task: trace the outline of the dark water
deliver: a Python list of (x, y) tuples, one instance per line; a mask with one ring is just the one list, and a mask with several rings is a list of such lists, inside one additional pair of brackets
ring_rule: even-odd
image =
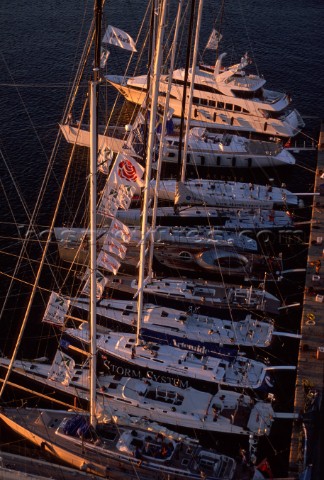
[[(20, 251), (21, 243), (18, 238), (25, 230), (16, 224), (26, 224), (37, 199), (57, 133), (57, 124), (61, 120), (70, 88), (92, 17), (92, 1), (72, 0), (27, 1), (23, 0), (2, 0), (0, 8), (1, 16), (0, 43), (0, 95), (1, 154), (0, 168), (1, 190), (0, 246), (1, 296), (0, 306), (4, 304), (10, 277), (13, 273), (16, 259), (12, 256)], [(258, 72), (264, 75), (271, 89), (291, 92), (294, 104), (305, 118), (307, 136), (316, 137), (324, 109), (322, 73), (324, 62), (324, 35), (323, 31), (324, 5), (322, 0), (265, 0), (261, 2), (256, 0), (235, 1), (230, 0), (225, 10), (222, 49), (228, 52), (228, 58), (235, 61), (248, 50)], [(28, 300), (30, 288), (16, 281), (10, 293), (10, 299), (0, 319), (0, 347), (9, 355)], [(298, 192), (311, 190), (316, 154), (309, 152), (296, 155), (298, 164), (292, 169), (256, 173), (253, 180), (265, 181), (270, 175), (278, 181), (285, 181), (289, 189)], [(146, 9), (146, 2), (137, 0), (106, 2), (104, 21), (127, 31), (135, 38)], [(48, 226), (58, 195), (58, 183), (62, 178), (68, 158), (68, 149), (62, 145), (60, 152), (36, 221), (38, 233)], [(261, 442), (260, 451), (267, 454), (278, 473), (283, 474), (287, 468), (287, 442), (290, 432), (288, 423), (283, 426), (278, 422), (271, 437)], [(46, 353), (48, 332), (39, 321), (44, 302), (41, 293), (35, 299), (31, 327), (27, 327), (26, 338), (21, 351), (26, 356)], [(206, 43), (221, 2), (205, 0), (201, 36), (201, 52)], [(130, 55), (112, 46), (108, 66), (111, 73), (122, 74)], [(282, 377), (278, 393), (283, 407), (289, 408), (293, 399), (293, 376)], [(23, 259), (18, 274), (27, 282), (32, 281), (37, 264)], [(301, 296), (302, 284), (293, 280), (282, 293), (293, 301)], [(287, 262), (294, 266), (304, 263), (305, 249), (287, 251)], [(279, 319), (283, 327), (294, 329), (299, 319), (298, 312)], [(48, 289), (52, 286), (52, 277), (48, 269), (40, 284)], [(36, 243), (28, 249), (33, 258), (38, 258), (39, 250)], [(80, 176), (86, 166), (84, 153), (80, 152)], [(115, 93), (108, 89), (108, 107), (114, 104)], [(208, 50), (203, 57), (208, 61), (213, 61), (214, 52)], [(291, 362), (296, 356), (296, 350), (291, 348), (289, 355)], [(288, 351), (283, 343), (276, 356)], [(67, 212), (73, 209), (69, 200), (65, 202)], [(56, 262), (55, 252), (50, 251), (50, 261)], [(86, 94), (86, 82), (81, 89), (81, 96)], [(73, 191), (75, 185), (69, 184), (69, 193)], [(146, 70), (143, 62), (140, 74)], [(18, 394), (11, 391), (12, 399)], [(169, 8), (174, 14), (174, 5)]]

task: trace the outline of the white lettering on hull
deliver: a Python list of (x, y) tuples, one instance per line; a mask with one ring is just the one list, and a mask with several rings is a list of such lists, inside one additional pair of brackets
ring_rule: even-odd
[(169, 383), (173, 385), (184, 389), (189, 387), (189, 380), (181, 380), (180, 378), (176, 378), (159, 374), (151, 370), (144, 371), (121, 366), (123, 365), (116, 365), (112, 363), (108, 359), (104, 363), (110, 374), (124, 376), (134, 378), (141, 378), (145, 377), (157, 382), (162, 383)]

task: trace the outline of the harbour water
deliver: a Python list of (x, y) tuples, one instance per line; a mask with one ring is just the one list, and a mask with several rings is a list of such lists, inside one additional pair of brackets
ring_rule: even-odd
[[(5, 301), (10, 279), (21, 244), (16, 238), (25, 231), (19, 226), (28, 224), (28, 218), (37, 198), (48, 163), (68, 94), (92, 16), (92, 2), (75, 0), (42, 2), (37, 0), (31, 3), (25, 0), (2, 0), (1, 8), (2, 24), (0, 31), (1, 58), (0, 81), (1, 153), (0, 172), (1, 184), (0, 255), (1, 284), (1, 306)], [(307, 137), (316, 137), (324, 107), (321, 76), (324, 63), (323, 2), (319, 0), (293, 0), (238, 1), (228, 0), (224, 18), (224, 49), (235, 61), (248, 50), (258, 71), (267, 79), (269, 88), (290, 92), (295, 106), (305, 119)], [(289, 189), (296, 192), (312, 191), (315, 154), (311, 152), (296, 153), (297, 165), (293, 168), (253, 173), (253, 180), (266, 183), (270, 175), (277, 181), (284, 181)], [(29, 290), (16, 281), (0, 320), (1, 329), (0, 348), (9, 355), (27, 303)], [(146, 8), (146, 3), (139, 0), (105, 2), (105, 22), (123, 29), (135, 38)], [(269, 457), (275, 473), (284, 474), (287, 469), (290, 430), (288, 424), (276, 423), (272, 436), (261, 444), (260, 449)], [(61, 163), (55, 171), (58, 178), (51, 177), (38, 222), (38, 228), (48, 226), (58, 193), (57, 184), (65, 169), (68, 154), (60, 159)], [(24, 356), (42, 354), (47, 331), (43, 330), (44, 341), (37, 344), (41, 327), (36, 304), (31, 325), (27, 329), (22, 349)], [(206, 43), (219, 7), (215, 0), (205, 0), (202, 26), (201, 51)], [(292, 405), (294, 376), (288, 375), (281, 377), (278, 393), (282, 407)], [(129, 54), (112, 48), (108, 66), (110, 73), (123, 74)], [(289, 266), (304, 265), (306, 248), (287, 249), (286, 259)], [(302, 278), (295, 282), (293, 278), (280, 294), (293, 300), (302, 296)], [(282, 325), (293, 330), (299, 319), (298, 311), (279, 318)], [(283, 344), (276, 354), (284, 356), (291, 362), (296, 359), (296, 351)], [(27, 260), (23, 259), (23, 267), (20, 271), (28, 282), (30, 273)], [(108, 106), (113, 104), (115, 92), (111, 89), (108, 93)], [(214, 51), (206, 52), (206, 60), (212, 60)], [(246, 171), (237, 174), (247, 176)], [(39, 297), (40, 312), (42, 303)]]

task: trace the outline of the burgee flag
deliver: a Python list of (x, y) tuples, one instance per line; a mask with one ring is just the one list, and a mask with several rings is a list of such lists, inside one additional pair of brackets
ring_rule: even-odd
[(214, 29), (213, 29), (207, 43), (206, 48), (209, 49), (215, 49), (215, 51), (218, 47), (219, 42), (220, 42), (223, 37), (221, 34)]
[(144, 169), (134, 158), (122, 154), (118, 154), (114, 164), (110, 172), (107, 182), (110, 186), (123, 184), (133, 186), (137, 185), (140, 187), (144, 187), (144, 182), (142, 178), (144, 173)]
[(102, 43), (112, 44), (131, 51), (136, 52), (136, 46), (134, 41), (131, 36), (122, 30), (112, 26), (108, 24), (108, 27), (102, 40)]
[(52, 292), (49, 299), (44, 315), (43, 319), (42, 321), (58, 325), (64, 325), (65, 316), (67, 312), (70, 305), (70, 300), (60, 296), (56, 292)]
[(110, 255), (106, 252), (102, 250), (99, 254), (98, 258), (97, 259), (97, 265), (111, 272), (115, 275), (116, 275), (120, 266), (120, 262), (115, 258)]

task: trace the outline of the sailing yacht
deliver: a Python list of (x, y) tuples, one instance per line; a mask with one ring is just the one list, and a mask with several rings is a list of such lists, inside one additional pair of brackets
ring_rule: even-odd
[[(295, 165), (296, 159), (288, 149), (284, 148), (281, 141), (254, 140), (228, 133), (214, 133), (202, 127), (192, 127), (189, 134), (187, 160), (188, 164), (197, 167), (226, 168), (259, 168)], [(118, 127), (108, 127), (106, 134), (100, 135), (99, 140), (102, 147), (117, 154), (125, 150), (125, 143), (126, 131)], [(71, 123), (59, 125), (68, 143), (75, 143), (81, 146), (89, 146), (89, 134), (87, 125), (78, 126)], [(172, 134), (168, 133), (162, 140), (163, 146), (162, 161), (166, 164), (178, 163), (179, 133), (176, 129)], [(126, 150), (132, 155), (136, 154), (135, 150), (129, 145)]]
[[(281, 229), (291, 230), (294, 225), (294, 220), (289, 211), (256, 208), (250, 209), (237, 209), (209, 207), (204, 205), (198, 206), (182, 205), (174, 207), (170, 206), (158, 206), (156, 210), (156, 221), (158, 226), (175, 227), (179, 227), (183, 225), (196, 227), (208, 225), (217, 226), (217, 230), (224, 229), (227, 231), (232, 231), (249, 230), (252, 235), (261, 230), (270, 230), (274, 232)], [(134, 207), (127, 210), (121, 210), (117, 212), (117, 218), (128, 225), (139, 225), (141, 216), (141, 209)], [(151, 221), (153, 214), (153, 209), (149, 207), (148, 217)]]
[(204, 449), (196, 441), (185, 436), (161, 428), (154, 430), (154, 424), (145, 425), (145, 420), (141, 426), (140, 422), (129, 419), (129, 426), (125, 425), (125, 416), (121, 419), (123, 423), (118, 424), (118, 416), (114, 416), (110, 422), (102, 423), (95, 430), (89, 423), (87, 417), (66, 411), (56, 410), (19, 409), (12, 410), (6, 409), (5, 413), (1, 411), (0, 417), (7, 425), (14, 429), (19, 425), (19, 432), (47, 452), (59, 458), (78, 470), (105, 478), (122, 478), (131, 480), (135, 476), (140, 480), (149, 480), (154, 475), (164, 474), (177, 480), (183, 480), (187, 479), (200, 480), (202, 472), (212, 480), (222, 479), (231, 480), (235, 478), (237, 467), (235, 460), (212, 449)]
[[(266, 400), (257, 400), (251, 395), (231, 390), (226, 390), (216, 386), (213, 394), (190, 387), (183, 388), (171, 383), (161, 382), (150, 379), (133, 378), (117, 375), (107, 374), (102, 372), (97, 375), (96, 386), (96, 411), (101, 423), (105, 423), (106, 419), (110, 420), (112, 416), (125, 414), (139, 418), (144, 417), (153, 422), (163, 423), (169, 428), (182, 427), (188, 434), (188, 429), (215, 432), (232, 435), (247, 436), (251, 434), (259, 436), (269, 435), (271, 427), (275, 418), (292, 418), (289, 413), (274, 412), (272, 404), (272, 397)], [(21, 362), (19, 371), (19, 362), (16, 371), (32, 380), (57, 391), (73, 397), (77, 396), (80, 402), (87, 403), (90, 397), (90, 372), (88, 359), (81, 364), (75, 362), (71, 356), (58, 351), (51, 366), (43, 363), (32, 362), (33, 368), (28, 371), (28, 362)], [(20, 432), (26, 422), (29, 418), (31, 430), (41, 429), (44, 436), (44, 425), (42, 425), (42, 410), (16, 409), (6, 408), (0, 414), (0, 418), (9, 424), (13, 421), (17, 422), (16, 431)], [(58, 415), (61, 421), (70, 415), (65, 412)], [(57, 413), (53, 411), (48, 418), (53, 422)], [(60, 425), (57, 420), (53, 424), (53, 428), (57, 429)], [(32, 434), (28, 437), (34, 442)]]
[[(289, 151), (285, 149), (280, 141), (274, 142), (250, 139), (240, 136), (227, 133), (222, 134), (209, 132), (206, 128), (200, 127), (194, 127), (190, 129), (188, 140), (187, 165), (199, 166), (219, 168), (233, 167), (244, 168), (259, 168), (294, 165), (296, 161), (294, 157)], [(163, 163), (178, 163), (179, 138), (179, 134), (168, 134), (162, 139), (163, 143)]]
[[(168, 307), (151, 304), (144, 304), (142, 310), (140, 332), (141, 330), (141, 338), (147, 342), (151, 341), (187, 349), (215, 357), (220, 353), (234, 355), (239, 345), (243, 350), (258, 347), (263, 349), (270, 346), (274, 336), (283, 336), (300, 339), (300, 335), (291, 333), (274, 331), (274, 320), (258, 319), (250, 314), (246, 315), (244, 319), (235, 321), (220, 316), (204, 315), (190, 310), (186, 312)], [(101, 325), (108, 328), (118, 325), (133, 327), (137, 326), (138, 310), (138, 305), (136, 301), (126, 300), (102, 299), (97, 302), (97, 313), (102, 319)], [(89, 311), (89, 299), (84, 297), (66, 299), (72, 308), (82, 311)], [(52, 322), (52, 318), (44, 317), (44, 321)], [(64, 325), (64, 318), (59, 322), (54, 323)]]
[[(273, 373), (282, 370), (295, 370), (295, 366), (270, 365), (264, 361), (254, 359), (238, 353), (231, 356), (219, 355), (214, 357), (168, 345), (142, 341), (138, 342), (135, 334), (118, 332), (110, 330), (103, 333), (97, 333), (97, 344), (100, 364), (100, 368), (108, 375), (117, 375), (125, 377), (153, 379), (158, 384), (169, 383), (182, 388), (192, 387), (206, 391), (215, 392), (219, 387), (239, 391), (249, 391), (253, 396), (255, 391), (260, 398), (274, 388)], [(14, 364), (14, 373), (25, 376), (40, 383), (53, 380), (59, 370), (62, 381), (66, 376), (72, 374), (70, 370), (73, 360), (69, 354), (73, 355), (74, 350), (87, 356), (90, 342), (88, 323), (84, 323), (78, 328), (65, 328), (61, 343), (61, 350), (57, 351), (52, 364), (48, 363), (46, 358), (30, 360), (16, 360)], [(6, 357), (0, 357), (0, 367), (7, 368), (9, 361)], [(76, 365), (74, 361), (75, 367), (74, 374), (77, 375), (77, 369), (83, 370), (84, 366)]]
[[(232, 276), (244, 281), (262, 282), (266, 272), (268, 281), (277, 281), (280, 273), (283, 269), (281, 257), (267, 256), (258, 252), (255, 240), (242, 234), (230, 233), (222, 231), (217, 235), (216, 230), (203, 227), (199, 230), (191, 228), (179, 227), (158, 227), (153, 235), (154, 239), (154, 259), (166, 267), (175, 268), (186, 271), (211, 273), (227, 277)], [(89, 230), (80, 228), (68, 228), (58, 227), (53, 230), (57, 241), (60, 258), (64, 261), (82, 265), (86, 265), (89, 254)], [(130, 237), (126, 253), (119, 261), (120, 266), (125, 270), (134, 272), (139, 263), (141, 239), (139, 228), (127, 227)], [(97, 242), (98, 248), (102, 247), (109, 232), (109, 227), (98, 229)]]
[[(151, 378), (157, 381), (176, 384), (183, 387), (192, 386), (213, 392), (219, 387), (226, 389), (233, 389), (237, 391), (256, 391), (258, 396), (264, 392), (269, 392), (274, 387), (272, 373), (281, 370), (295, 370), (295, 366), (273, 366), (238, 353), (232, 356), (219, 355), (214, 357), (209, 356), (189, 350), (152, 342), (138, 341), (135, 334), (121, 333), (113, 331), (97, 334), (97, 346), (105, 367), (109, 373), (136, 377)], [(89, 343), (89, 328), (87, 323), (82, 323), (79, 328), (65, 328), (63, 337), (67, 339), (67, 345), (72, 344), (71, 339), (75, 339), (82, 348)]]
[[(187, 205), (191, 203), (195, 203), (199, 205), (206, 205), (225, 208), (228, 207), (238, 209), (253, 209), (257, 208), (272, 209), (280, 207), (299, 207), (303, 206), (302, 200), (298, 198), (298, 195), (287, 190), (284, 185), (281, 187), (274, 187), (271, 185), (257, 185), (240, 182), (232, 181), (201, 179), (188, 179), (181, 183), (179, 188), (179, 182), (173, 179), (169, 180), (160, 180), (159, 199), (178, 203)], [(152, 180), (151, 184), (152, 192), (156, 181)], [(176, 192), (176, 185), (178, 189)]]
[[(152, 278), (147, 278), (143, 286), (145, 297), (149, 301), (156, 299), (160, 299), (165, 302), (176, 302), (181, 305), (185, 302), (190, 305), (209, 308), (230, 309), (232, 310), (255, 311), (266, 314), (275, 315), (279, 313), (280, 299), (263, 289), (259, 289), (252, 286), (248, 287), (238, 286), (234, 284), (227, 284), (199, 279), (195, 279), (168, 277), (154, 277)], [(109, 277), (106, 284), (106, 288), (110, 288), (113, 292), (124, 292), (130, 294), (134, 299), (138, 292), (138, 281), (136, 277), (119, 274), (113, 277)]]

